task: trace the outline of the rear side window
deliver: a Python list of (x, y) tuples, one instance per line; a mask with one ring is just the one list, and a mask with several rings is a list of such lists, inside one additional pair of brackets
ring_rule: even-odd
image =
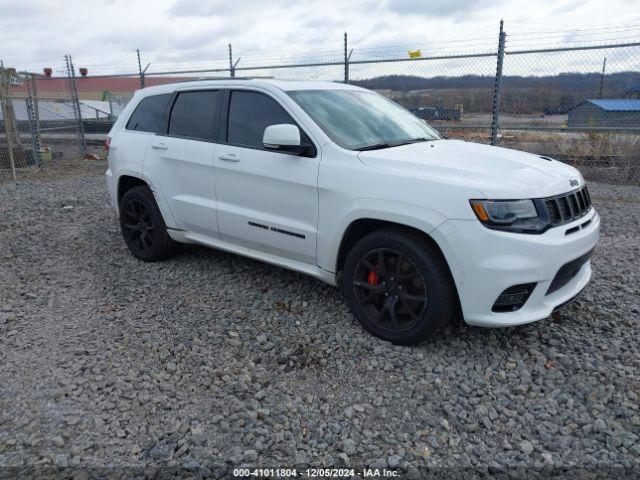
[(131, 130), (144, 132), (157, 133), (159, 129), (165, 109), (172, 94), (163, 94), (146, 97), (139, 103), (126, 125), (126, 130)]
[(271, 125), (287, 123), (296, 124), (289, 114), (273, 99), (263, 94), (249, 91), (232, 91), (230, 100), (228, 122), (228, 143), (238, 145), (263, 149), (262, 141), (265, 128)]
[(169, 135), (211, 141), (217, 139), (217, 123), (220, 95), (218, 91), (195, 91), (179, 93), (172, 108), (169, 123)]

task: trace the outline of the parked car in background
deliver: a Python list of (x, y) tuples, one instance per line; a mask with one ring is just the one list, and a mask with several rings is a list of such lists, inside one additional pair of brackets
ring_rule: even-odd
[(591, 276), (590, 255), (598, 240), (600, 222), (580, 172), (569, 165), (533, 154), (443, 138), (426, 123), (383, 96), (358, 87), (334, 83), (239, 79), (168, 84), (138, 91), (109, 133), (107, 183), (112, 202), (118, 211), (123, 237), (134, 256), (147, 262), (169, 258), (177, 243), (195, 243), (225, 250), (307, 274), (341, 288), (354, 315), (364, 328), (384, 339), (404, 345), (422, 342), (458, 314), (470, 325), (495, 327), (518, 325), (542, 319), (576, 296), (587, 284)]

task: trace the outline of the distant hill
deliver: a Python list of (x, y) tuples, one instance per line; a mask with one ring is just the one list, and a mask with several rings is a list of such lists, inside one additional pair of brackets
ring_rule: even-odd
[[(494, 78), (490, 76), (469, 75), (453, 77), (441, 76), (427, 78), (408, 75), (387, 75), (351, 83), (367, 88), (377, 90), (391, 90), (393, 98), (410, 107), (432, 105), (451, 107), (461, 103), (467, 112), (490, 112)], [(587, 99), (599, 97), (600, 73), (591, 73), (563, 73), (551, 76), (503, 76), (502, 91), (502, 110), (508, 113), (566, 113), (570, 108)], [(633, 86), (640, 84), (640, 72), (619, 72), (605, 75), (603, 94), (603, 98), (622, 98), (625, 92)]]

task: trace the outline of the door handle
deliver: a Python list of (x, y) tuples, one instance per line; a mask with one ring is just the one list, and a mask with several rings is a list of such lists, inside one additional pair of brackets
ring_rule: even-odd
[(167, 150), (168, 148), (168, 146), (167, 145), (163, 143), (158, 143), (160, 144), (153, 144), (152, 143), (151, 148), (158, 150)]
[(236, 154), (230, 153), (226, 154), (223, 154), (219, 156), (218, 155), (218, 159), (229, 162), (233, 162), (235, 163), (240, 162), (240, 159)]

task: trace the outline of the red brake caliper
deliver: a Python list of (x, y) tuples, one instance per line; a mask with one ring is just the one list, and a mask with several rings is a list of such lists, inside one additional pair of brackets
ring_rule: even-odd
[(374, 271), (370, 271), (370, 272), (367, 279), (368, 283), (372, 285), (376, 285), (378, 282), (378, 276), (376, 272)]

